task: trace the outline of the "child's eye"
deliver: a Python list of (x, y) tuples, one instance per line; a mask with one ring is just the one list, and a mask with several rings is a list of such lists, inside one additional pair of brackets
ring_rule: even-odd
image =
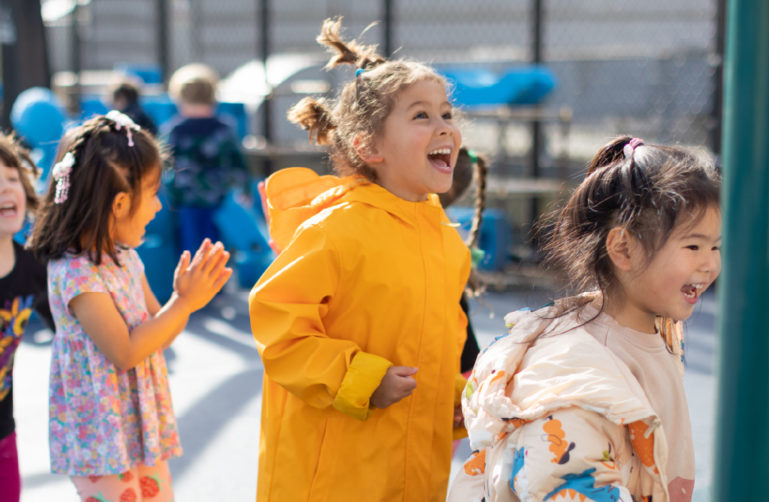
[(452, 120), (453, 116), (453, 113), (451, 112), (447, 112), (442, 115), (442, 116), (444, 120)]
[(690, 250), (695, 251), (699, 250), (699, 246), (695, 244), (691, 244), (693, 245), (689, 245), (685, 247)]
[(414, 117), (414, 119), (423, 119), (428, 118), (428, 116), (426, 112), (422, 111), (421, 112), (417, 112)]

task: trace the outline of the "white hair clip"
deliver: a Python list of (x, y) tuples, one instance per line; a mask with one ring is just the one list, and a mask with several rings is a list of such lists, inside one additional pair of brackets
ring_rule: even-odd
[(70, 176), (71, 170), (77, 160), (72, 152), (67, 152), (63, 158), (59, 162), (55, 164), (52, 170), (52, 177), (56, 182), (54, 203), (59, 204), (64, 202), (68, 197), (68, 192), (70, 185)]
[(128, 139), (128, 145), (132, 147), (134, 146), (131, 130), (141, 130), (141, 127), (132, 120), (128, 115), (116, 110), (111, 110), (106, 115), (107, 118), (115, 122), (117, 131), (125, 127)]
[(624, 145), (623, 150), (623, 154), (626, 159), (631, 158), (636, 148), (644, 144), (643, 140), (639, 138), (632, 138)]

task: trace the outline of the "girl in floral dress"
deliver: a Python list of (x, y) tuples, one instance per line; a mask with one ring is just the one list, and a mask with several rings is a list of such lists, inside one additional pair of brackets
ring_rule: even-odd
[(206, 305), (230, 277), (232, 271), (224, 266), (229, 256), (220, 243), (203, 242), (193, 258), (188, 251), (183, 252), (173, 275), (174, 294), (162, 307), (148, 286), (142, 263), (134, 248), (141, 244), (146, 227), (161, 207), (157, 195), (164, 158), (155, 139), (117, 111), (90, 120), (65, 137), (41, 214), (34, 227), (30, 245), (39, 258), (47, 262), (49, 299), (56, 326), (51, 361), (49, 435), (52, 472), (69, 475), (83, 501), (171, 501), (173, 496), (167, 459), (182, 454), (169, 391), (166, 366), (162, 351), (183, 330), (190, 314)]

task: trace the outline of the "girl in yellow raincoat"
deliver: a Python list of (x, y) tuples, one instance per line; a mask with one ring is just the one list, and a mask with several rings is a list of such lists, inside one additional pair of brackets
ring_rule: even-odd
[(340, 40), (340, 20), (326, 20), (318, 40), (336, 53), (328, 65), (352, 64), (358, 69), (334, 105), (306, 97), (289, 112), (289, 119), (307, 129), (316, 143), (329, 145), (338, 176), (320, 176), (305, 168), (284, 169), (272, 175), (264, 186), (272, 240), (281, 253), (253, 288), (249, 300), (251, 325), (265, 369), (257, 494), (257, 501), (444, 501), (449, 477), (452, 438), (463, 430), (458, 396), (464, 384), (458, 369), (467, 320), (458, 302), (470, 270), (470, 254), (434, 194), (449, 190), (461, 140), (443, 79), (432, 68), (413, 62), (383, 60), (369, 47)]

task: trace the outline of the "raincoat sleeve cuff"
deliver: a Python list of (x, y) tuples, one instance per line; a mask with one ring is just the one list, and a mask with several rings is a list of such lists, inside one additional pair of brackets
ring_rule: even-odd
[[(461, 397), (465, 387), (467, 381), (463, 375), (459, 373), (455, 374), (454, 397), (454, 406), (461, 406)], [(467, 431), (463, 424), (453, 430), (453, 440), (460, 439), (468, 436)]]
[(386, 359), (375, 355), (359, 351), (353, 358), (344, 377), (341, 385), (334, 399), (333, 405), (335, 409), (347, 415), (362, 421), (368, 417), (370, 412), (369, 400), (371, 396), (378, 387), (387, 370), (393, 364)]

